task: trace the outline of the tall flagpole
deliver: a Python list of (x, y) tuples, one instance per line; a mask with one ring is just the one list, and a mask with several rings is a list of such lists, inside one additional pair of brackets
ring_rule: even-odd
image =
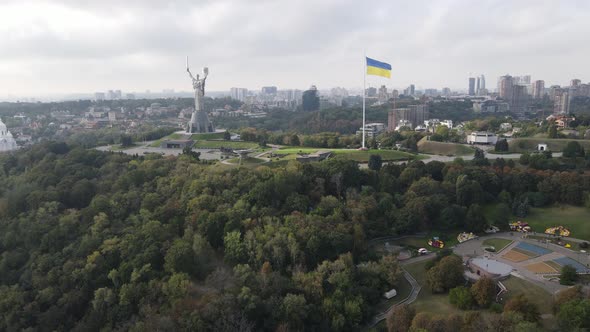
[(366, 52), (363, 53), (365, 53), (363, 61), (364, 62), (363, 71), (363, 106), (362, 127), (362, 147), (363, 151), (366, 147), (365, 146), (365, 104), (366, 84), (366, 70), (367, 72), (366, 65), (366, 61), (367, 63), (366, 56)]

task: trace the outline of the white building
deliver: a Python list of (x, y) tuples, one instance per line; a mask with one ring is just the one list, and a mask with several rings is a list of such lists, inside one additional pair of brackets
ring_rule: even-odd
[(453, 129), (453, 121), (451, 120), (442, 120), (442, 121), (438, 119), (429, 119), (424, 121), (424, 125), (426, 128), (430, 128), (434, 131), (436, 127), (440, 125), (445, 126), (450, 129)]
[(17, 149), (17, 145), (15, 140), (12, 135), (8, 130), (5, 124), (0, 120), (0, 152), (11, 151)]
[(246, 88), (242, 88), (232, 87), (230, 90), (230, 95), (232, 99), (238, 100), (243, 102), (245, 100), (248, 93), (248, 91)]
[[(367, 123), (369, 124), (365, 124), (365, 135), (368, 137), (372, 138), (377, 136), (381, 133), (385, 131), (386, 127), (387, 126), (383, 123)], [(361, 135), (362, 137), (362, 127), (360, 127), (358, 131), (357, 130), (356, 135)]]
[(496, 144), (498, 138), (496, 134), (487, 132), (471, 132), (471, 133), (467, 135), (467, 143), (470, 144)]
[(398, 124), (395, 128), (396, 131), (398, 131), (402, 128), (406, 127), (412, 129), (413, 127), (412, 122), (408, 120), (404, 119), (400, 119), (402, 120), (399, 120)]

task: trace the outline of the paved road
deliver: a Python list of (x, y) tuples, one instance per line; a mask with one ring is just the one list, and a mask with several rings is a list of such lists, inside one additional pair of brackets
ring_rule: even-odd
[[(163, 155), (172, 156), (176, 156), (182, 154), (182, 149), (177, 149), (154, 147), (149, 146), (155, 141), (146, 141), (148, 142), (143, 142), (139, 145), (128, 149), (120, 150), (112, 150), (114, 146), (111, 145), (96, 147), (97, 150), (102, 151), (109, 151), (120, 152), (131, 155), (142, 155), (150, 153), (155, 153)], [(200, 159), (207, 160), (215, 160), (220, 159), (221, 153), (218, 149), (193, 149), (194, 152), (201, 152)]]
[[(473, 155), (455, 156), (436, 155), (428, 154), (419, 154), (417, 155), (423, 157), (422, 161), (426, 163), (432, 161), (438, 161), (448, 163), (446, 162), (451, 162), (458, 158), (465, 160), (471, 160), (475, 157)], [(497, 154), (489, 153), (488, 151), (484, 151), (484, 156), (493, 162), (496, 158), (511, 159), (517, 159), (523, 155), (519, 153), (501, 154)], [(554, 152), (552, 157), (561, 157), (563, 153), (559, 152)], [(397, 161), (396, 164), (407, 163), (407, 161)]]

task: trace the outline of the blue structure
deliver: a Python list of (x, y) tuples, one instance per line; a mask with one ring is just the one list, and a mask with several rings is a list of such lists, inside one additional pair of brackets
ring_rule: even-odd
[(528, 243), (522, 242), (520, 242), (516, 247), (516, 248), (527, 251), (538, 256), (540, 256), (548, 254), (552, 252), (551, 250), (534, 245)]
[(575, 268), (578, 273), (584, 273), (588, 271), (588, 268), (582, 264), (568, 257), (563, 257), (553, 260), (553, 261), (561, 266), (569, 265)]

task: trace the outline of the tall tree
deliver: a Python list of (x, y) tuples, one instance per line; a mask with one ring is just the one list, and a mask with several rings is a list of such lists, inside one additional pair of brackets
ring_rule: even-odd
[(413, 318), (416, 314), (416, 311), (414, 307), (404, 304), (393, 307), (395, 308), (389, 312), (386, 319), (387, 326), (388, 332), (408, 332), (412, 323)]
[(485, 308), (489, 307), (494, 299), (496, 292), (496, 287), (495, 282), (491, 279), (486, 277), (482, 277), (471, 286), (471, 292), (473, 296), (476, 303), (481, 307)]
[(368, 165), (369, 169), (376, 171), (378, 171), (381, 169), (382, 165), (382, 159), (381, 155), (377, 155), (373, 154), (369, 157)]

